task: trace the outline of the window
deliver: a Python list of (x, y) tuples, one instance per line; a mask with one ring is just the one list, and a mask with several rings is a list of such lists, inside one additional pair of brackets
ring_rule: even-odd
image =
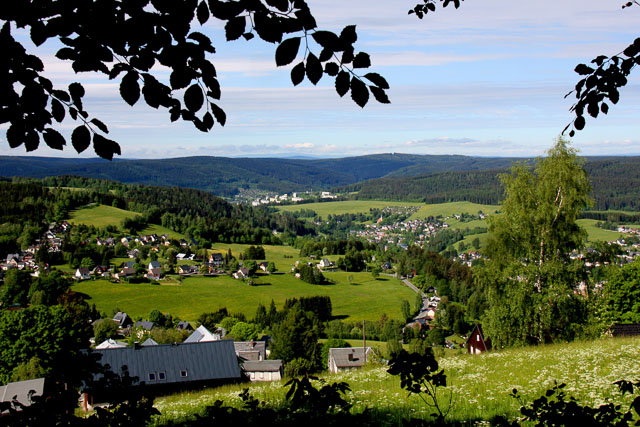
[(156, 380), (156, 376), (155, 373), (149, 373), (148, 376), (149, 381), (154, 381)]
[(188, 374), (187, 370), (182, 370), (180, 371), (180, 375), (182, 378), (186, 378), (188, 375)]
[(480, 342), (480, 335), (479, 334), (475, 336), (477, 337), (477, 342)]
[(166, 380), (166, 377), (165, 372), (158, 372), (157, 377), (158, 375), (158, 380), (162, 380), (162, 381)]

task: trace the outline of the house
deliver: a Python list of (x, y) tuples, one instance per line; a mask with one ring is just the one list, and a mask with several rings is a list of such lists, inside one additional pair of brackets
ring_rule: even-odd
[(110, 338), (104, 341), (98, 345), (97, 344), (96, 349), (101, 349), (118, 348), (122, 348), (126, 347), (126, 343), (120, 342), (118, 342)]
[[(239, 381), (243, 378), (234, 349), (232, 341), (228, 340), (208, 342), (152, 345), (100, 350), (96, 350), (92, 353), (100, 355), (99, 363), (116, 373), (120, 373), (122, 367), (127, 366), (130, 377), (138, 377), (133, 383), (132, 387), (144, 386), (146, 392), (159, 393), (184, 389), (216, 385)], [(109, 393), (102, 387), (97, 387), (93, 390), (97, 395), (89, 396), (86, 391), (83, 397), (83, 407), (87, 410), (91, 409), (94, 402), (103, 402), (105, 396), (97, 393)], [(98, 381), (103, 377), (100, 373), (94, 375), (94, 380)]]
[(491, 350), (491, 344), (490, 340), (485, 340), (481, 325), (476, 324), (470, 334), (468, 338), (466, 344), (468, 354), (479, 354)]
[(152, 330), (154, 326), (154, 322), (148, 321), (137, 321), (134, 326), (136, 328), (142, 328), (143, 330), (150, 331)]
[(206, 342), (211, 341), (217, 341), (221, 340), (221, 339), (224, 334), (215, 333), (211, 333), (207, 328), (201, 325), (186, 339), (185, 339), (184, 343)]
[(640, 324), (615, 324), (608, 328), (605, 334), (612, 337), (619, 337), (640, 336)]
[(119, 279), (126, 278), (130, 277), (135, 275), (135, 269), (130, 267), (125, 267), (119, 272), (115, 274), (115, 277)]
[[(0, 403), (10, 403), (15, 399), (21, 404), (28, 407), (32, 402), (31, 395), (38, 396), (43, 396), (45, 382), (44, 378), (28, 380), (15, 382), (11, 382), (3, 386), (0, 386)], [(0, 415), (7, 415), (4, 412)]]
[(151, 338), (147, 338), (141, 345), (142, 346), (148, 346), (159, 345), (156, 341)]
[(283, 364), (281, 360), (262, 360), (256, 361), (252, 360), (250, 361), (246, 361), (242, 363), (242, 369), (247, 377), (252, 381), (276, 381), (282, 379), (283, 375)]
[(209, 263), (210, 263), (216, 266), (220, 266), (224, 264), (224, 259), (222, 254), (220, 253), (212, 253), (209, 258)]
[(240, 268), (238, 271), (232, 274), (232, 277), (236, 279), (241, 279), (248, 278), (249, 276), (249, 272), (248, 268)]
[(147, 278), (153, 280), (158, 280), (161, 278), (161, 274), (162, 272), (161, 268), (153, 268), (148, 271), (146, 275)]
[(333, 373), (350, 369), (360, 368), (366, 364), (367, 358), (373, 349), (370, 347), (353, 347), (351, 348), (330, 348), (328, 362), (329, 371)]
[(148, 270), (150, 271), (157, 268), (161, 268), (161, 266), (160, 262), (156, 260), (151, 260), (148, 266)]
[(126, 328), (132, 325), (133, 323), (132, 319), (124, 312), (117, 312), (114, 316), (112, 320), (117, 323), (119, 328)]
[(334, 266), (335, 264), (336, 263), (332, 262), (325, 258), (324, 258), (318, 263), (318, 267), (321, 268), (326, 268)]
[(243, 342), (234, 342), (234, 346), (237, 356), (242, 359), (246, 361), (259, 361), (266, 360), (266, 341), (255, 341), (251, 341)]
[(268, 270), (269, 262), (267, 261), (263, 261), (265, 262), (260, 262), (258, 266), (263, 272), (267, 272)]
[(196, 274), (200, 271), (199, 270), (198, 266), (194, 265), (182, 265), (178, 266), (178, 273), (181, 274)]
[(87, 268), (82, 267), (77, 269), (74, 276), (76, 280), (87, 280), (91, 278), (90, 272), (91, 271)]
[(186, 321), (181, 321), (176, 325), (176, 329), (186, 331), (193, 330), (193, 329), (190, 323)]
[(104, 277), (108, 277), (110, 276), (109, 267), (107, 266), (102, 265), (98, 265), (93, 269), (92, 274), (98, 276)]

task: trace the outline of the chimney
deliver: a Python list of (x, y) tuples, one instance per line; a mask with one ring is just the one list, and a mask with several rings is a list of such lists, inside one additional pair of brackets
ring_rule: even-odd
[(353, 361), (354, 360), (353, 357), (353, 353), (349, 353), (348, 355), (348, 359), (349, 361)]

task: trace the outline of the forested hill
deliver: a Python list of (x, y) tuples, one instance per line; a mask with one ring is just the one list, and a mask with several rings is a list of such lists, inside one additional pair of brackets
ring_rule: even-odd
[[(420, 201), (428, 203), (440, 203), (454, 201), (468, 201), (485, 204), (497, 204), (503, 197), (503, 190), (498, 178), (498, 174), (507, 172), (508, 168), (485, 170), (444, 172), (411, 177), (395, 177), (391, 176), (367, 181), (353, 185), (335, 188), (334, 191), (358, 191), (356, 197), (360, 199), (380, 199), (404, 201)], [(615, 209), (639, 211), (640, 207), (640, 157), (610, 157), (608, 158), (588, 158), (585, 167), (589, 175), (593, 189), (592, 196), (595, 202), (594, 209), (600, 210)]]
[(297, 159), (198, 157), (152, 160), (115, 160), (111, 162), (100, 159), (67, 159), (38, 157), (0, 156), (0, 176), (9, 177), (17, 176), (39, 178), (62, 175), (72, 175), (121, 181), (119, 182), (161, 186), (175, 186), (201, 189), (223, 197), (236, 194), (238, 188), (257, 188), (270, 191), (283, 192), (324, 189), (351, 184), (388, 175), (409, 176), (446, 171), (475, 170), (509, 166), (515, 160), (507, 158), (485, 158), (462, 156), (431, 156), (396, 154), (380, 154), (347, 158), (307, 160)]

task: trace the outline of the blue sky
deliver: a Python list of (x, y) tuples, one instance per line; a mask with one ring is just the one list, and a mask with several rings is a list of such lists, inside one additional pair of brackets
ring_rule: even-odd
[[(390, 84), (390, 106), (371, 102), (362, 110), (347, 96), (340, 99), (326, 75), (315, 88), (307, 82), (293, 88), (289, 78), (290, 67), (275, 67), (275, 46), (260, 40), (225, 42), (222, 26), (208, 22), (202, 31), (210, 36), (218, 52), (211, 58), (217, 68), (222, 87), (221, 107), (227, 112), (227, 125), (203, 134), (187, 122), (170, 123), (167, 113), (149, 108), (142, 102), (131, 108), (118, 97), (117, 83), (96, 75), (74, 75), (69, 65), (54, 59), (55, 45), (30, 51), (44, 56), (46, 73), (56, 84), (65, 85), (73, 81), (83, 82), (87, 91), (85, 104), (89, 112), (110, 125), (110, 137), (121, 143), (124, 158), (161, 158), (200, 155), (229, 156), (275, 156), (286, 155), (341, 156), (393, 152), (421, 154), (456, 154), (490, 156), (532, 156), (544, 154), (572, 117), (569, 111), (573, 99), (563, 97), (579, 81), (574, 66), (602, 54), (617, 54), (638, 36), (639, 7), (621, 10), (622, 0), (565, 0), (559, 1), (465, 0), (458, 11), (450, 7), (420, 20), (406, 12), (418, 1), (310, 0), (309, 4), (320, 28), (339, 32), (343, 26), (356, 23), (359, 38), (356, 47), (371, 54), (373, 71), (384, 75)], [(582, 155), (619, 155), (640, 154), (640, 70), (636, 70), (621, 94), (621, 101), (610, 109), (609, 115), (587, 121), (587, 127), (572, 140)], [(33, 155), (74, 157), (78, 154), (70, 147), (61, 152), (42, 147)], [(24, 148), (8, 149), (3, 131), (0, 135), (0, 154), (26, 155)], [(62, 129), (70, 133), (76, 122), (64, 121)], [(81, 157), (93, 157), (90, 151)]]

